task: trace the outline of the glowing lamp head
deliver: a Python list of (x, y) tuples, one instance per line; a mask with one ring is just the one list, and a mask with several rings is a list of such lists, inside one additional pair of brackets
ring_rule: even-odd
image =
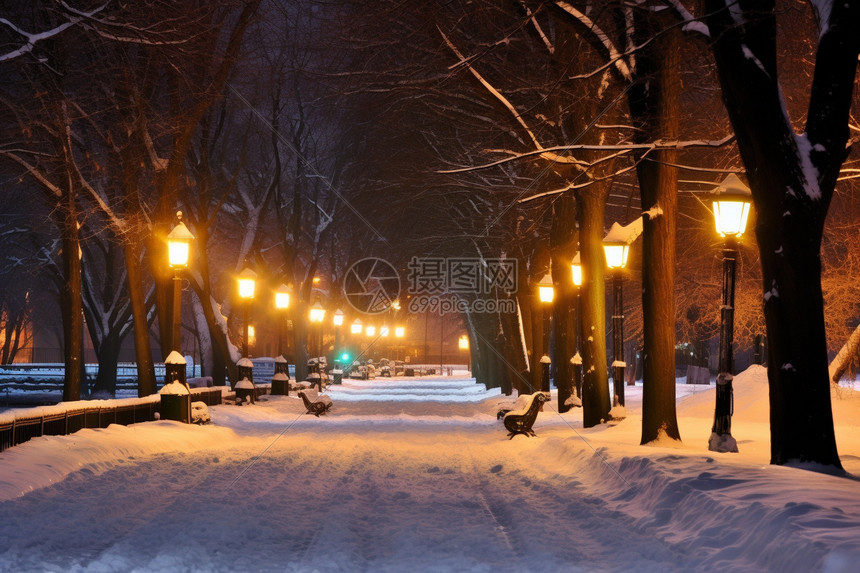
[(238, 275), (238, 288), (239, 296), (244, 299), (254, 299), (257, 274), (250, 269), (246, 268)]
[(322, 323), (324, 319), (326, 311), (318, 299), (317, 299), (310, 309), (309, 314), (309, 318), (312, 323)]
[(374, 337), (376, 334), (376, 327), (372, 325), (367, 325), (365, 329), (365, 332), (366, 336), (370, 337)]
[(739, 237), (745, 232), (749, 216), (751, 203), (751, 191), (736, 175), (730, 174), (716, 189), (716, 197), (713, 202), (713, 209), (716, 232), (723, 237)]
[(388, 337), (390, 333), (390, 330), (388, 326), (382, 326), (380, 329), (380, 336), (383, 337)]
[(405, 327), (401, 326), (399, 326), (395, 328), (395, 337), (398, 338), (403, 338), (405, 335)]
[(552, 303), (554, 296), (554, 288), (551, 275), (547, 273), (538, 284), (538, 288), (539, 300), (544, 303)]
[(458, 345), (461, 350), (465, 350), (469, 349), (469, 340), (466, 334), (459, 336), (458, 343)]
[(627, 243), (619, 242), (612, 242), (604, 241), (603, 245), (606, 259), (607, 267), (611, 269), (621, 269), (626, 266), (629, 253), (629, 246)]
[(575, 256), (571, 265), (572, 275), (572, 280), (574, 285), (578, 287), (582, 285), (583, 274), (582, 273), (582, 267), (580, 259), (580, 255), (578, 252)]
[(333, 322), (334, 326), (342, 326), (344, 321), (344, 314), (341, 309), (337, 309), (333, 316)]
[(191, 241), (195, 238), (182, 221), (182, 212), (178, 211), (176, 215), (178, 222), (173, 228), (167, 236), (168, 246), (168, 261), (170, 266), (174, 268), (183, 268), (187, 266), (189, 258)]
[(276, 308), (281, 309), (286, 309), (289, 307), (290, 299), (289, 291), (287, 286), (282, 284), (276, 292), (275, 295), (275, 304)]
[(350, 332), (353, 334), (359, 334), (361, 333), (363, 329), (363, 325), (361, 320), (359, 319), (355, 319), (352, 323), (350, 328)]

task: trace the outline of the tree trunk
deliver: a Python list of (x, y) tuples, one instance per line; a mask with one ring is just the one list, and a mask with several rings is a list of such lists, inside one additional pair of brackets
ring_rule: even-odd
[[(117, 380), (117, 373), (118, 359), (121, 346), (121, 342), (116, 335), (116, 331), (112, 331), (105, 337), (98, 341), (95, 351), (98, 362), (98, 371), (93, 389), (93, 394), (106, 394), (109, 398), (114, 398), (116, 394)], [(91, 334), (91, 338), (96, 342), (96, 337)]]
[(63, 220), (57, 223), (62, 233), (63, 284), (61, 286), (61, 313), (63, 325), (64, 357), (64, 379), (63, 402), (80, 400), (84, 376), (83, 349), (83, 334), (82, 271), (76, 214), (71, 190), (65, 198), (67, 208), (63, 216)]
[(127, 275), (127, 283), (132, 314), (133, 326), (133, 336), (138, 382), (138, 397), (144, 397), (157, 393), (157, 385), (152, 354), (148, 319), (146, 309), (140, 254), (134, 239), (129, 239), (125, 245), (125, 255)]
[(847, 370), (853, 359), (860, 355), (860, 325), (858, 325), (838, 353), (829, 366), (829, 373), (830, 379), (833, 384), (838, 384), (846, 370)]
[(576, 250), (576, 211), (575, 198), (572, 193), (565, 193), (554, 202), (550, 237), (552, 256), (552, 274), (556, 290), (553, 306), (553, 326), (554, 351), (552, 356), (558, 397), (558, 411), (562, 413), (569, 411), (572, 407), (567, 402), (573, 393), (573, 369), (570, 360), (575, 353), (575, 335), (572, 310), (576, 299), (575, 289), (572, 282), (571, 262)]
[(582, 309), (581, 332), (583, 369), (582, 403), (583, 407), (583, 424), (586, 428), (595, 426), (609, 420), (610, 400), (607, 373), (605, 313), (605, 259), (602, 245), (604, 210), (604, 185), (597, 183), (577, 193), (577, 218), (579, 226), (580, 256), (583, 267), (583, 284), (581, 288), (581, 303)]
[[(680, 441), (676, 412), (675, 380), (675, 328), (674, 283), (675, 240), (677, 209), (677, 150), (662, 150), (637, 163), (642, 208), (646, 210), (643, 220), (642, 298), (643, 312), (643, 397), (641, 443), (645, 444), (661, 438), (661, 433)], [(676, 140), (679, 134), (679, 30), (663, 23), (659, 15), (635, 11), (638, 16), (635, 25), (638, 42), (646, 45), (637, 55), (637, 77), (629, 94), (629, 103), (637, 144), (657, 139)], [(631, 367), (636, 367), (635, 358)]]

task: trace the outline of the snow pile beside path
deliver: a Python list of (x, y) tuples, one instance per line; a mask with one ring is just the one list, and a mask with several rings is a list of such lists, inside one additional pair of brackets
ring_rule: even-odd
[(237, 435), (232, 429), (225, 427), (201, 426), (171, 421), (160, 421), (136, 424), (129, 426), (113, 424), (103, 429), (83, 429), (71, 435), (39, 437), (4, 451), (2, 464), (3, 470), (0, 474), (0, 501), (13, 499), (29, 492), (61, 481), (73, 472), (86, 468), (96, 475), (122, 464), (127, 460), (158, 453), (190, 453), (201, 449), (221, 447), (225, 442), (236, 441)]

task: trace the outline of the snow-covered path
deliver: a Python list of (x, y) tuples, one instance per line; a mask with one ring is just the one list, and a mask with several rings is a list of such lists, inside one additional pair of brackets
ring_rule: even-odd
[[(251, 407), (219, 406), (212, 409), (213, 425), (197, 427), (167, 421), (80, 432), (74, 435), (38, 439), (0, 453), (0, 571), (441, 571), (660, 571), (852, 571), (860, 552), (860, 488), (855, 481), (757, 462), (757, 437), (741, 441), (742, 455), (712, 457), (698, 445), (681, 448), (637, 447), (637, 414), (619, 423), (583, 431), (580, 412), (560, 416), (549, 408), (538, 417), (538, 438), (508, 440), (494, 413), (504, 398), (492, 393), (452, 401), (401, 401), (378, 385), (363, 398), (357, 387), (333, 388), (334, 410), (320, 419), (305, 415), (296, 397), (272, 397)], [(710, 421), (682, 416), (682, 430), (695, 445), (699, 424), (706, 435)], [(750, 431), (739, 421), (736, 436)]]

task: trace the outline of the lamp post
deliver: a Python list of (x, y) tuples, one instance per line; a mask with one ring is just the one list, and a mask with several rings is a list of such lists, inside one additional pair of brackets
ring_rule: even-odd
[(256, 280), (257, 276), (255, 272), (250, 269), (246, 268), (238, 275), (238, 289), (239, 297), (243, 300), (244, 320), (244, 329), (242, 353), (244, 358), (249, 358), (249, 315), (250, 307), (255, 295)]
[[(405, 337), (405, 326), (395, 326), (395, 338), (398, 339), (398, 347), (402, 346), (403, 342), (403, 338)], [(395, 365), (397, 360), (398, 353), (398, 349), (395, 349), (395, 353), (394, 357)], [(395, 368), (395, 376), (396, 374), (396, 366)]]
[(548, 271), (538, 284), (538, 291), (542, 312), (542, 324), (543, 354), (540, 360), (541, 368), (541, 391), (549, 394), (550, 388), (549, 371), (551, 363), (549, 355), (549, 345), (551, 313), (547, 312), (547, 306), (551, 304), (554, 298), (554, 288), (551, 273)]
[(312, 325), (315, 325), (316, 329), (315, 351), (315, 355), (318, 360), (321, 350), (321, 343), (322, 325), (326, 312), (318, 297), (311, 307), (309, 313), (309, 319)]
[(195, 238), (182, 221), (182, 211), (176, 211), (177, 223), (167, 236), (168, 246), (168, 258), (169, 266), (174, 270), (173, 285), (173, 316), (170, 349), (181, 353), (181, 284), (180, 271), (187, 268), (190, 252), (190, 243)]
[(714, 422), (708, 450), (720, 452), (738, 452), (737, 442), (731, 435), (731, 419), (733, 404), (733, 391), (732, 387), (733, 373), (733, 322), (737, 251), (738, 240), (745, 230), (749, 215), (751, 202), (751, 191), (735, 174), (731, 174), (715, 189), (716, 197), (712, 204), (716, 231), (724, 239), (723, 252), (723, 272), (721, 318), (719, 357), (719, 371), (716, 387), (716, 398)]
[(471, 359), (469, 341), (468, 335), (464, 334), (459, 337), (458, 343), (459, 349), (466, 351), (467, 361), (467, 369), (471, 374)]
[(287, 320), (286, 315), (290, 302), (290, 296), (289, 289), (285, 284), (281, 284), (275, 294), (275, 306), (281, 313), (281, 324), (278, 330), (278, 352), (280, 355), (285, 357), (285, 350), (283, 346), (284, 332), (286, 328), (286, 324)]
[(625, 402), (624, 391), (624, 376), (625, 366), (623, 345), (624, 341), (623, 328), (624, 317), (623, 312), (623, 280), (622, 271), (626, 265), (629, 252), (629, 244), (622, 240), (617, 240), (609, 235), (603, 239), (603, 244), (607, 266), (611, 272), (613, 285), (613, 363), (614, 373), (613, 377), (615, 398), (614, 405), (624, 406)]
[(582, 368), (582, 358), (580, 353), (581, 347), (581, 300), (580, 296), (583, 279), (583, 271), (579, 252), (577, 252), (573, 259), (571, 266), (572, 276), (572, 281), (576, 289), (576, 295), (574, 325), (575, 334), (574, 338), (575, 342), (575, 355), (570, 359), (573, 365), (574, 377), (574, 387), (576, 396), (581, 399), (583, 366)]
[(334, 352), (335, 352), (334, 356), (338, 356), (340, 349), (341, 342), (340, 337), (341, 330), (344, 323), (344, 312), (338, 308), (333, 315), (332, 322), (334, 329), (335, 333)]

